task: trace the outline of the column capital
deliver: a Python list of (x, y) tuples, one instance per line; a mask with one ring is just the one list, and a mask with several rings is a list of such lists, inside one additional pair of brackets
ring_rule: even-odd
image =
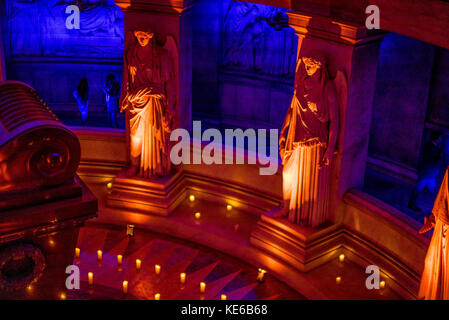
[(164, 13), (179, 14), (189, 10), (193, 7), (197, 0), (114, 0), (117, 6), (118, 6), (124, 11), (147, 11)]
[(318, 15), (308, 14), (296, 11), (286, 12), (289, 17), (289, 24), (296, 32), (297, 36), (309, 36), (337, 42), (345, 45), (356, 46), (370, 42), (377, 41), (381, 41), (387, 32), (380, 30), (369, 30), (363, 25), (352, 22), (334, 19), (327, 17)]

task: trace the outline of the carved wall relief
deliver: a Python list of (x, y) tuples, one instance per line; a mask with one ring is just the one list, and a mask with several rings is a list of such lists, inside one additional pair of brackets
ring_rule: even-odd
[[(115, 4), (113, 0), (81, 0), (77, 1), (63, 0), (6, 0), (6, 23), (7, 47), (11, 56), (67, 56), (74, 55), (84, 57), (97, 56), (111, 56), (120, 57), (123, 46), (123, 13)], [(67, 29), (66, 24), (67, 16), (66, 7), (75, 4), (80, 8), (80, 29)]]
[(285, 13), (285, 9), (236, 1), (229, 1), (223, 19), (223, 56), (222, 65), (227, 68), (256, 73), (280, 76), (292, 76), (295, 71), (295, 64), (297, 44), (297, 38), (293, 29), (289, 28), (288, 23), (288, 19)]

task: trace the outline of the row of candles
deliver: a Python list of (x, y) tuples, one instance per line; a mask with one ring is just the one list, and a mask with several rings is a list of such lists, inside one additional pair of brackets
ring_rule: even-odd
[[(259, 267), (257, 279), (258, 282), (263, 282), (264, 276), (264, 274), (267, 272)], [(342, 263), (343, 263), (345, 259), (345, 255), (344, 254), (340, 254), (338, 258), (338, 260)], [(194, 216), (197, 220), (201, 218), (201, 214), (200, 212), (196, 212), (195, 211)], [(136, 261), (136, 267), (138, 271), (140, 268), (141, 262), (138, 258)], [(385, 281), (380, 281), (379, 285), (381, 289), (382, 288), (385, 288), (386, 284)], [(195, 196), (191, 194), (190, 196), (189, 194), (189, 199), (190, 203), (195, 201)], [(181, 272), (181, 283), (185, 283), (185, 274)], [(340, 284), (342, 279), (341, 276), (337, 276), (336, 279), (336, 284)], [(156, 264), (155, 268), (156, 274), (159, 274), (160, 270), (160, 266)], [(228, 203), (226, 207), (227, 211), (231, 211), (233, 206), (229, 204)], [(205, 289), (205, 284), (202, 282), (200, 285), (200, 290), (206, 290)], [(118, 257), (119, 264), (121, 264), (122, 258), (121, 254)], [(100, 249), (98, 252), (99, 256), (99, 260), (101, 260), (100, 256), (101, 252)], [(202, 284), (204, 284), (204, 289), (203, 289)], [(108, 183), (108, 188), (112, 187), (111, 186), (110, 187)], [(223, 299), (223, 294), (222, 297)]]
[[(258, 272), (257, 281), (259, 282), (263, 282), (266, 271), (263, 269), (259, 268)], [(125, 280), (122, 284), (122, 292), (127, 295), (129, 282)], [(200, 286), (200, 292), (205, 294), (206, 287), (206, 283), (201, 281)], [(89, 285), (93, 285), (93, 273), (89, 271), (88, 276), (88, 281)], [(180, 276), (180, 280), (181, 284), (185, 284), (186, 280), (186, 274), (181, 272)], [(123, 262), (123, 255), (117, 255), (117, 262), (120, 268)], [(103, 257), (103, 254), (101, 250), (97, 250), (97, 255), (98, 261), (101, 262)], [(139, 271), (142, 263), (140, 259), (136, 259), (136, 270)], [(158, 276), (161, 271), (161, 265), (155, 265), (155, 272)], [(76, 259), (80, 259), (80, 249), (76, 247), (75, 251)], [(200, 219), (202, 213), (198, 212), (195, 212), (194, 215), (196, 219)], [(190, 203), (195, 201), (195, 196), (190, 194), (189, 199)], [(160, 295), (161, 294), (157, 293), (153, 296), (155, 300), (160, 300)], [(232, 211), (233, 207), (229, 204), (227, 204), (226, 209), (228, 211)], [(221, 295), (221, 300), (227, 300), (227, 296), (224, 294)], [(107, 187), (110, 189), (112, 188), (112, 183), (108, 183)]]
[[(263, 282), (266, 271), (263, 269), (259, 269), (257, 279), (258, 282)], [(122, 284), (122, 290), (124, 294), (128, 294), (128, 287), (129, 283), (125, 280)], [(88, 272), (88, 283), (91, 287), (93, 284), (93, 278), (94, 276), (92, 272)], [(180, 283), (185, 285), (186, 281), (186, 273), (180, 273)], [(206, 283), (201, 281), (200, 286), (200, 293), (205, 293), (206, 289)], [(137, 271), (141, 270), (142, 263), (140, 259), (136, 259), (136, 269)], [(101, 250), (97, 250), (97, 255), (98, 261), (101, 262), (103, 257), (103, 254)], [(117, 262), (120, 267), (123, 262), (123, 255), (117, 255)], [(159, 275), (161, 272), (161, 266), (156, 264), (155, 266), (155, 274)], [(75, 252), (76, 259), (80, 259), (80, 249), (76, 247)], [(160, 294), (156, 293), (154, 297), (156, 300), (160, 300)], [(227, 296), (224, 294), (221, 295), (221, 300), (227, 300)]]
[[(124, 294), (128, 294), (128, 281), (124, 280), (122, 284), (122, 290)], [(93, 273), (89, 271), (88, 276), (88, 282), (91, 287), (93, 284)], [(206, 283), (201, 281), (200, 286), (200, 292), (204, 294), (206, 289)], [(186, 275), (185, 273), (181, 273), (180, 277), (181, 281), (181, 283), (185, 284)], [(153, 296), (155, 300), (160, 300), (160, 295), (161, 294), (157, 293)], [(221, 300), (227, 300), (227, 296), (224, 294), (221, 295)]]
[[(201, 218), (201, 214), (200, 212), (196, 212), (195, 211), (194, 216), (196, 219), (200, 219)], [(232, 205), (228, 204), (226, 206), (226, 210), (228, 211), (232, 211), (233, 208)], [(196, 201), (195, 200), (195, 196), (194, 195), (190, 195), (189, 197), (189, 201), (192, 202)]]
[[(343, 263), (345, 259), (345, 255), (344, 254), (340, 254), (338, 258), (339, 262), (342, 263)], [(385, 281), (381, 281), (379, 282), (379, 286), (381, 289), (385, 288), (386, 284), (386, 282)], [(337, 276), (336, 279), (336, 284), (340, 284), (342, 280), (342, 278), (341, 276)]]

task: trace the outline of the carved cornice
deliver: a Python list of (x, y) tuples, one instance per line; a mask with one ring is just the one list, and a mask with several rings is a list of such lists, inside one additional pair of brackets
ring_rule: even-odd
[(347, 45), (356, 46), (376, 41), (381, 41), (386, 33), (385, 31), (377, 30), (368, 30), (365, 26), (358, 24), (317, 15), (306, 14), (294, 11), (287, 13), (289, 17), (289, 24), (296, 32), (298, 36), (309, 36), (337, 42)]
[(116, 5), (120, 7), (124, 11), (136, 11), (143, 12), (141, 11), (154, 12), (173, 14), (181, 14), (191, 9), (194, 5), (197, 0), (115, 0)]

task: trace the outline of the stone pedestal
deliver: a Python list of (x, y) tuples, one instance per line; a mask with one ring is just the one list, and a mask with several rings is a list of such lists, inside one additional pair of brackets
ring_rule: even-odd
[(146, 179), (135, 177), (127, 178), (124, 170), (118, 174), (113, 183), (112, 189), (107, 198), (107, 205), (128, 210), (159, 215), (167, 216), (186, 198), (186, 191), (182, 177), (182, 172), (178, 171), (169, 176), (160, 178)]
[(294, 224), (283, 218), (273, 218), (273, 216), (279, 209), (278, 207), (262, 215), (255, 230), (251, 233), (250, 242), (253, 245), (283, 260), (302, 272), (306, 272), (332, 259), (337, 257), (340, 252), (338, 250), (341, 246), (341, 231), (334, 225), (327, 224), (315, 229), (305, 226)]

